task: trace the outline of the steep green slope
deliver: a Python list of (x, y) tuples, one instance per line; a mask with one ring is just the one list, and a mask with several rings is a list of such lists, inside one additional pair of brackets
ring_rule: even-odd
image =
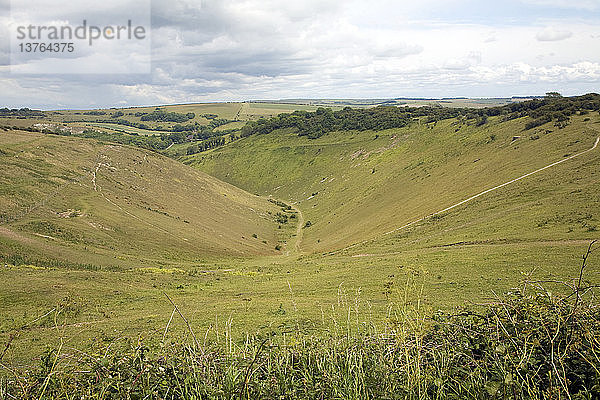
[[(464, 120), (450, 119), (435, 123), (414, 123), (407, 127), (376, 132), (333, 132), (316, 139), (299, 138), (296, 132), (283, 130), (264, 135), (254, 135), (215, 150), (184, 158), (184, 162), (248, 191), (289, 200), (300, 208), (310, 225), (304, 229), (302, 249), (307, 252), (331, 251), (368, 239), (376, 238), (407, 223), (443, 209), (485, 190), (592, 147), (600, 131), (598, 114), (573, 117), (569, 125), (561, 129), (549, 123), (524, 131), (528, 117), (502, 122), (499, 117), (490, 118), (483, 126), (466, 124)], [(557, 206), (566, 221), (582, 219), (575, 215), (582, 212), (585, 217), (584, 230), (591, 229), (597, 216), (576, 208), (594, 209), (598, 204), (598, 190), (592, 190), (591, 196), (574, 201), (567, 197)], [(555, 173), (564, 181), (569, 180), (578, 159), (558, 165), (555, 171), (546, 170), (542, 174)], [(533, 219), (552, 220), (554, 213), (537, 210)], [(531, 226), (519, 233), (525, 237), (536, 238), (540, 233)], [(520, 227), (520, 217), (502, 222), (508, 226)], [(589, 152), (584, 160), (594, 160), (596, 153)], [(593, 183), (583, 176), (578, 185)], [(499, 191), (505, 194), (508, 187)]]
[(14, 131), (0, 133), (0, 255), (9, 265), (52, 260), (68, 264), (103, 266), (151, 266), (192, 264), (206, 258), (276, 254), (275, 247), (284, 234), (273, 218), (279, 207), (163, 156), (126, 146), (105, 144), (90, 140)]

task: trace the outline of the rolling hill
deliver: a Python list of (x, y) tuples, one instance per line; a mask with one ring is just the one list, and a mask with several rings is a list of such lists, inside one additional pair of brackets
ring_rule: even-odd
[(113, 266), (157, 267), (163, 265), (184, 265), (215, 257), (241, 257), (274, 254), (277, 243), (285, 237), (272, 216), (279, 209), (273, 204), (160, 155), (131, 147), (83, 139), (16, 131), (0, 132), (0, 223), (0, 255), (6, 262), (14, 264), (27, 263), (36, 264), (45, 260), (98, 267)]
[[(434, 123), (416, 123), (404, 128), (372, 132), (332, 132), (315, 139), (300, 137), (294, 131), (282, 129), (267, 135), (254, 135), (208, 152), (183, 158), (184, 162), (248, 191), (284, 199), (297, 205), (311, 225), (304, 229), (303, 250), (309, 253), (334, 251), (367, 239), (374, 239), (405, 224), (443, 209), (488, 189), (592, 147), (600, 133), (598, 117), (575, 116), (569, 125), (561, 129), (550, 123), (525, 131), (526, 118), (504, 121), (495, 117), (482, 127), (456, 119), (449, 119)], [(498, 208), (516, 197), (520, 201), (531, 198), (531, 193), (514, 193), (514, 188), (538, 181), (538, 187), (530, 189), (538, 195), (537, 202), (549, 201), (546, 208), (539, 203), (534, 215), (525, 206), (524, 215), (514, 215), (515, 221), (505, 221), (497, 229), (512, 230), (514, 235), (527, 239), (546, 238), (588, 237), (599, 216), (594, 210), (597, 205), (596, 176), (593, 170), (576, 182), (579, 192), (587, 195), (555, 203), (552, 197), (541, 196), (550, 177), (557, 175), (564, 180), (552, 184), (562, 187), (573, 181), (574, 173), (598, 161), (600, 150), (559, 165), (527, 180), (480, 198), (445, 214), (472, 213), (471, 208), (495, 196)], [(543, 220), (554, 221), (551, 226), (562, 225), (564, 229), (558, 236), (555, 230), (536, 228)], [(524, 228), (523, 218), (531, 220), (531, 226)], [(573, 229), (567, 233), (569, 222)]]

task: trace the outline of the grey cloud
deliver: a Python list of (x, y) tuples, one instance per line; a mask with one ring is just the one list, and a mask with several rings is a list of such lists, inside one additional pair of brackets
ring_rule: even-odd
[[(487, 48), (502, 48), (505, 39), (495, 26), (482, 29), (463, 27), (480, 33), (482, 40), (499, 42), (481, 47), (482, 53), (468, 51), (481, 49), (472, 43), (448, 43), (444, 34), (429, 42), (394, 16), (405, 8), (392, 0), (371, 5), (363, 1), (307, 0), (292, 2), (276, 0), (153, 0), (152, 5), (152, 75), (110, 75), (18, 76), (8, 74), (6, 68), (0, 66), (0, 84), (3, 88), (2, 103), (14, 105), (26, 105), (51, 108), (58, 103), (68, 107), (95, 107), (122, 104), (150, 104), (259, 98), (320, 97), (364, 97), (483, 95), (513, 94), (508, 88), (522, 87), (543, 93), (548, 82), (571, 82), (574, 88), (591, 87), (599, 81), (596, 64), (562, 69), (552, 65), (560, 63), (545, 60), (548, 69), (517, 67), (511, 65), (519, 60), (512, 55), (494, 65)], [(116, 7), (104, 7), (99, 19), (117, 21), (135, 10)], [(571, 36), (571, 32), (548, 29), (537, 34), (537, 40), (562, 40)], [(80, 2), (66, 3), (60, 14), (62, 18), (76, 17), (81, 10)], [(535, 30), (528, 30), (527, 44), (536, 44)], [(37, 18), (46, 18), (45, 10), (41, 7), (30, 14)], [(580, 37), (590, 38), (566, 24)], [(114, 53), (119, 57), (127, 55), (117, 48)], [(7, 56), (0, 46), (0, 62)], [(427, 0), (427, 6), (435, 7), (436, 1)], [(597, 57), (588, 55), (585, 59), (597, 62)], [(569, 59), (560, 60), (561, 65), (569, 65)], [(369, 18), (364, 13), (371, 9), (375, 10)], [(446, 43), (451, 51), (444, 55)], [(0, 9), (8, 1), (0, 0)], [(421, 27), (423, 34), (428, 32), (427, 27)]]
[(295, 58), (294, 56), (276, 51), (269, 52), (235, 55), (216, 55), (205, 60), (202, 64), (211, 71), (223, 73), (228, 73), (232, 72), (252, 76), (270, 76), (270, 77), (308, 73), (314, 69), (314, 66), (310, 59)]
[(7, 26), (3, 23), (3, 19), (0, 17), (0, 66), (5, 65), (9, 65), (10, 61), (10, 41), (9, 36), (10, 34)]
[(202, 7), (202, 2), (195, 4), (176, 0), (171, 2), (165, 1), (152, 1), (152, 27), (155, 29), (174, 26), (184, 30), (205, 30), (209, 32), (213, 32), (220, 29), (219, 22), (222, 18), (216, 18), (218, 13), (208, 13), (206, 7)]
[(135, 20), (148, 19), (148, 23), (151, 13), (151, 0), (141, 0), (120, 2), (116, 0), (106, 0), (99, 2), (78, 2), (60, 1), (58, 6), (55, 2), (40, 2), (36, 0), (20, 0), (18, 1), (13, 1), (11, 7), (11, 14), (15, 16), (25, 16), (29, 22), (38, 23), (47, 23), (59, 21), (68, 22), (73, 25), (77, 25), (82, 23), (84, 19), (90, 24), (99, 25), (112, 25), (125, 24), (130, 18), (134, 23)]
[(387, 48), (375, 47), (373, 48), (374, 56), (380, 58), (402, 58), (410, 55), (414, 55), (422, 53), (424, 49), (421, 45), (410, 45), (402, 43)]

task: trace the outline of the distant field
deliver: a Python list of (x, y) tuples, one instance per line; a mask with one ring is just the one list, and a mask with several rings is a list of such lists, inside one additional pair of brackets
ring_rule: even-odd
[(215, 128), (215, 131), (219, 132), (229, 130), (238, 130), (242, 128), (246, 123), (246, 121), (235, 121)]
[(14, 126), (21, 128), (30, 126), (36, 123), (40, 123), (48, 120), (47, 119), (37, 118), (27, 118), (29, 119), (22, 118), (4, 117), (0, 117), (0, 125), (13, 127)]
[(495, 99), (453, 99), (431, 100), (399, 100), (400, 103), (411, 106), (437, 106), (467, 108), (479, 108), (500, 106), (512, 103), (515, 100), (507, 99)]
[(499, 106), (527, 100), (523, 98), (478, 98), (470, 99), (466, 98), (446, 99), (409, 99), (400, 98), (396, 99), (294, 99), (274, 101), (272, 104), (267, 101), (258, 104), (271, 104), (286, 105), (295, 104), (307, 106), (322, 107), (345, 107), (347, 106), (359, 108), (371, 107), (379, 105), (398, 106), (411, 106), (415, 107), (422, 106), (466, 107), (469, 108), (479, 108)]
[[(217, 127), (216, 131), (231, 129), (240, 129), (246, 121), (253, 120), (264, 117), (270, 117), (282, 113), (287, 113), (299, 110), (314, 111), (318, 106), (312, 106), (289, 104), (247, 103), (209, 103), (201, 104), (169, 105), (157, 107), (143, 107), (90, 110), (62, 110), (50, 111), (47, 118), (39, 118), (39, 121), (50, 122), (58, 124), (68, 123), (75, 126), (92, 126), (100, 128), (106, 128), (110, 131), (114, 131), (144, 135), (152, 135), (161, 132), (152, 130), (152, 128), (171, 128), (177, 123), (171, 122), (149, 121), (141, 121), (141, 113), (151, 113), (157, 109), (161, 109), (167, 112), (174, 112), (183, 114), (194, 113), (195, 117), (186, 121), (182, 124), (192, 124), (197, 123), (204, 126), (209, 124), (212, 120), (204, 116), (216, 116), (216, 118), (233, 121), (227, 124)], [(110, 120), (117, 112), (123, 114), (116, 118), (134, 123), (144, 123), (151, 129), (145, 129), (107, 122), (104, 120)], [(31, 120), (12, 118), (0, 118), (0, 124), (25, 127), (31, 125)], [(93, 115), (89, 113), (104, 113), (101, 115)]]
[[(156, 135), (165, 129), (169, 130), (178, 124), (174, 122), (152, 121), (142, 121), (141, 114), (150, 113), (158, 109), (182, 114), (195, 113), (195, 117), (180, 124), (197, 124), (201, 126), (208, 126), (214, 118), (232, 121), (213, 129), (217, 132), (232, 129), (241, 129), (246, 121), (272, 117), (282, 113), (290, 113), (296, 111), (314, 111), (321, 106), (337, 110), (347, 107), (362, 108), (367, 108), (379, 105), (406, 106), (418, 107), (423, 106), (434, 106), (480, 108), (509, 104), (521, 100), (509, 99), (458, 99), (436, 100), (414, 100), (406, 99), (388, 100), (382, 99), (340, 100), (323, 99), (321, 100), (296, 100), (262, 101), (235, 103), (206, 103), (141, 107), (119, 108), (88, 110), (61, 110), (49, 111), (46, 117), (38, 117), (30, 119), (10, 118), (0, 118), (0, 125), (27, 127), (32, 126), (32, 121), (79, 127), (92, 126), (108, 132), (132, 133), (139, 135)], [(126, 121), (133, 124), (145, 124), (149, 129), (141, 129), (134, 126), (112, 123), (112, 118)]]
[[(68, 121), (73, 122), (86, 122), (109, 119), (115, 112), (122, 112), (124, 115), (117, 117), (128, 121), (140, 123), (142, 117), (134, 115), (141, 113), (150, 113), (154, 111), (158, 108), (168, 112), (187, 113), (191, 112), (195, 113), (195, 117), (185, 123), (197, 123), (201, 125), (206, 125), (211, 121), (201, 115), (214, 114), (220, 118), (233, 120), (240, 107), (240, 103), (209, 103), (211, 104), (183, 105), (177, 105), (145, 107), (123, 108), (91, 110), (60, 110), (51, 112), (51, 121), (60, 122)], [(168, 122), (161, 122), (149, 121), (145, 123), (151, 127), (171, 127), (176, 123)], [(104, 115), (85, 115), (90, 112), (104, 112)]]
[(127, 133), (141, 135), (159, 135), (165, 132), (158, 131), (154, 131), (146, 130), (128, 126), (116, 124), (102, 123), (86, 123), (82, 126), (87, 126), (97, 128), (106, 128), (108, 132), (114, 131)]
[(241, 107), (241, 103), (209, 103), (207, 104), (196, 104), (172, 106), (168, 106), (167, 109), (179, 112), (193, 112), (199, 115), (204, 114), (215, 114), (224, 119), (237, 120), (236, 115)]
[[(243, 103), (242, 107), (239, 114), (239, 118), (245, 120), (254, 120), (263, 117), (271, 117), (279, 114), (292, 112), (297, 110), (302, 111), (315, 111), (319, 106), (315, 106), (298, 104), (285, 104), (263, 103)], [(338, 109), (342, 107), (331, 107), (334, 109)]]

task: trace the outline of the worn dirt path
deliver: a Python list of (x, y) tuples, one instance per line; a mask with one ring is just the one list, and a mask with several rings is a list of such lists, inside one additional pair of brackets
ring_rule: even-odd
[(297, 211), (298, 219), (298, 223), (296, 233), (296, 239), (294, 245), (294, 247), (295, 253), (300, 254), (301, 243), (303, 238), (303, 234), (304, 218), (302, 213), (301, 210), (294, 205), (291, 205), (292, 209), (296, 210)]
[(288, 248), (285, 254), (286, 256), (295, 255), (301, 255), (301, 245), (303, 237), (303, 233), (304, 219), (303, 215), (300, 209), (292, 204), (288, 204), (297, 214), (297, 225), (295, 237), (293, 237), (293, 245), (288, 246)]

